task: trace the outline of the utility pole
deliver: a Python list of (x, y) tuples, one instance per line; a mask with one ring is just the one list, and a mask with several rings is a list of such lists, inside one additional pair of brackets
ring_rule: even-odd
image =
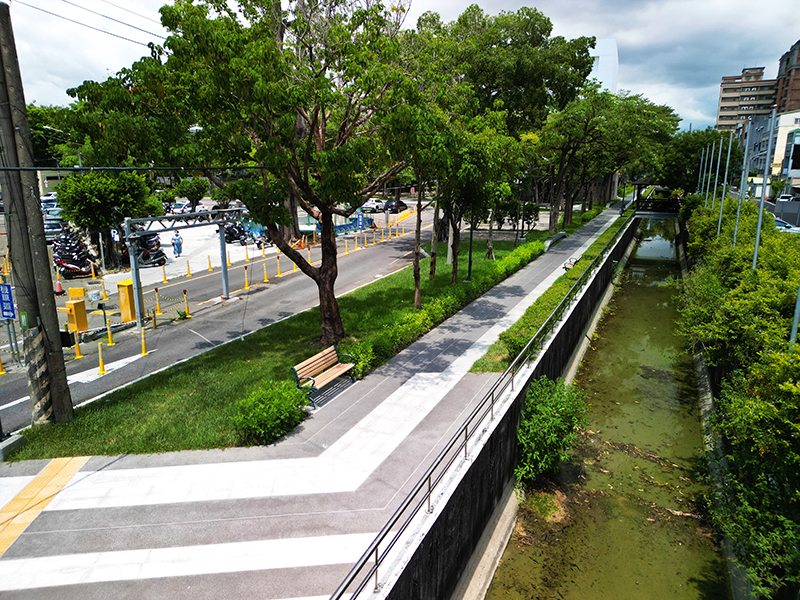
[[(70, 421), (74, 413), (67, 381), (54, 295), (49, 256), (44, 235), (42, 214), (35, 171), (20, 171), (7, 176), (14, 194), (10, 247), (14, 268), (21, 264), (22, 270), (16, 273), (16, 286), (20, 302), (20, 315), (29, 379), (33, 418), (36, 423), (54, 417), (57, 422)], [(8, 4), (0, 2), (0, 89), (0, 108), (4, 157), (8, 166), (33, 167), (32, 144)]]

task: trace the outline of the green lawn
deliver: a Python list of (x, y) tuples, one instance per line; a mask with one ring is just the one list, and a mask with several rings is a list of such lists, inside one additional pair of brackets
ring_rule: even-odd
[[(73, 422), (31, 428), (25, 431), (26, 445), (12, 457), (16, 460), (63, 456), (162, 452), (191, 449), (223, 448), (240, 445), (230, 422), (238, 401), (269, 380), (293, 380), (291, 367), (320, 350), (317, 341), (320, 334), (319, 311), (312, 309), (203, 354), (108, 395), (104, 399), (77, 410)], [(388, 358), (542, 252), (543, 242), (536, 240), (520, 245), (515, 251), (513, 242), (495, 241), (496, 262), (484, 259), (485, 243), (476, 240), (473, 252), (473, 275), (471, 284), (463, 283), (467, 271), (468, 243), (461, 243), (459, 283), (450, 288), (450, 267), (440, 257), (436, 279), (428, 281), (429, 260), (423, 260), (423, 312), (413, 310), (413, 275), (410, 267), (373, 283), (339, 299), (345, 330), (351, 337), (342, 344), (344, 352), (351, 351), (358, 358), (360, 375), (385, 362)]]

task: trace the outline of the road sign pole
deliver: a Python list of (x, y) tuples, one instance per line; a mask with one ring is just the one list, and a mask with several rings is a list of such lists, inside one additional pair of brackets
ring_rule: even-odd
[(224, 228), (221, 224), (219, 228), (220, 253), (222, 269), (222, 287), (223, 291), (222, 296), (227, 299), (229, 296), (229, 292), (228, 269), (226, 255), (226, 246)]

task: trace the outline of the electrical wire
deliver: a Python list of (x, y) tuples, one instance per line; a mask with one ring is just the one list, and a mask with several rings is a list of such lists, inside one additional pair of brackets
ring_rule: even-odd
[(67, 0), (61, 0), (66, 4), (77, 7), (90, 13), (136, 30), (161, 39), (166, 39), (166, 37), (159, 34), (156, 34), (122, 21), (85, 7)]
[(135, 12), (131, 10), (108, 1), (109, 0), (100, 0), (104, 3), (139, 17), (157, 24), (161, 25), (160, 21)]
[(16, 0), (16, 3), (42, 12), (81, 26), (106, 34), (132, 43), (146, 47), (150, 47), (147, 43), (143, 43), (93, 26), (78, 21), (26, 3), (21, 0)]

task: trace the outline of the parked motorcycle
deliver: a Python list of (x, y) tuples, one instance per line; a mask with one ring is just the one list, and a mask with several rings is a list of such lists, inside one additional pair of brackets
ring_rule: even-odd
[(91, 276), (92, 272), (92, 265), (96, 259), (76, 233), (68, 229), (53, 241), (53, 265), (60, 275), (66, 279)]

